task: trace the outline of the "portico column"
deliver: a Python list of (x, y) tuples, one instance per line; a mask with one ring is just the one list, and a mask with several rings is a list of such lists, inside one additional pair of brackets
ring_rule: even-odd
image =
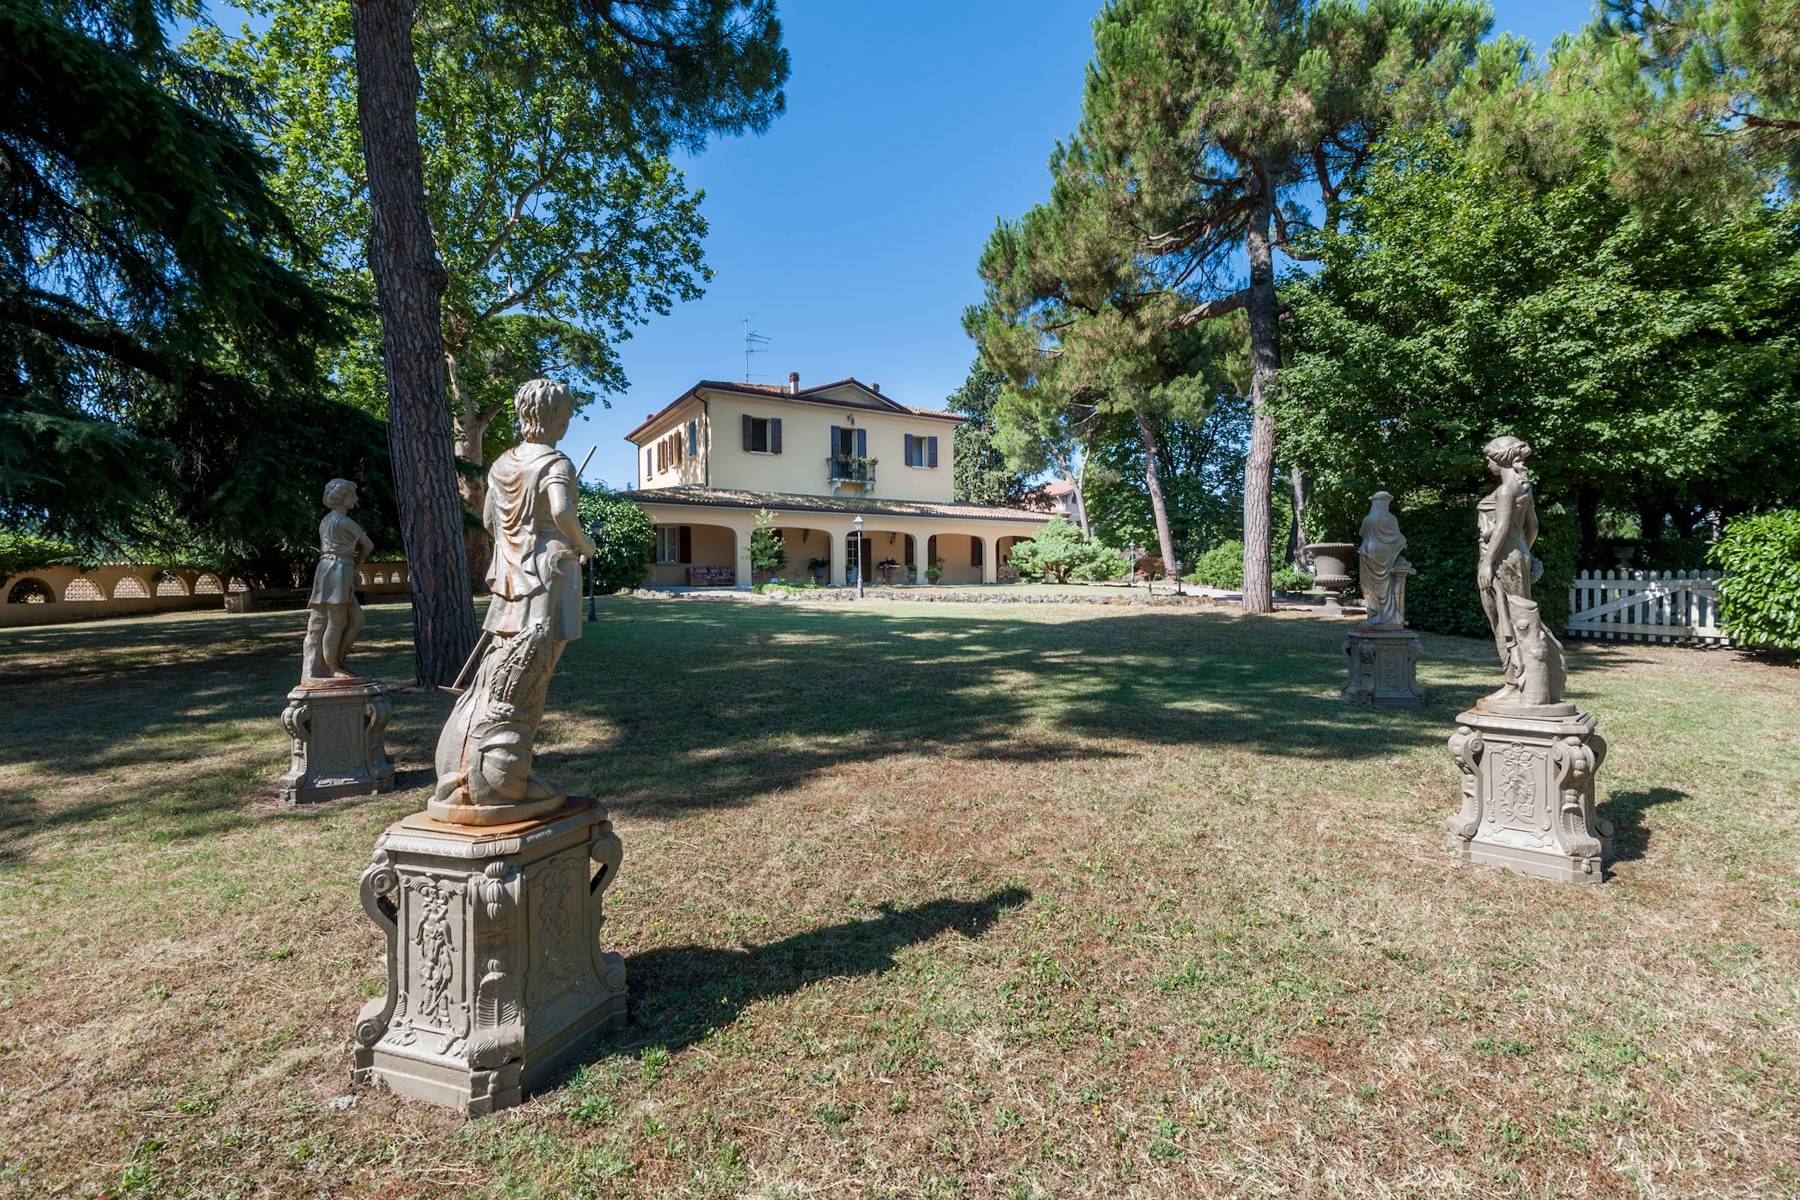
[(847, 585), (847, 567), (848, 563), (847, 540), (848, 526), (828, 528), (826, 532), (830, 548), (829, 555), (831, 561), (830, 578), (832, 585), (842, 587)]
[(983, 558), (982, 575), (984, 583), (992, 584), (997, 582), (997, 548), (998, 538), (979, 535), (974, 535), (979, 537), (983, 544)]
[(734, 588), (741, 590), (749, 590), (754, 582), (750, 553), (750, 541), (755, 524), (738, 521), (731, 525), (735, 539), (735, 549)]

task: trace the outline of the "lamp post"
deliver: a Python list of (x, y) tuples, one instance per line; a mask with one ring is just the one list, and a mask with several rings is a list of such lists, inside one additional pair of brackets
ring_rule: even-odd
[[(587, 564), (587, 606), (586, 621), (591, 622), (596, 621), (596, 606), (595, 602), (596, 582), (595, 558), (590, 557)], [(588, 531), (591, 539), (598, 545), (603, 533), (603, 523), (597, 520), (591, 524)]]
[(862, 600), (864, 593), (862, 554), (864, 518), (859, 514), (853, 518), (854, 539), (856, 548), (856, 577), (857, 599)]

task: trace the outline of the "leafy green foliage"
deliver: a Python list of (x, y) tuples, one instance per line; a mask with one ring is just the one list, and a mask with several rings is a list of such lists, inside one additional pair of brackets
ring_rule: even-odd
[[(1407, 543), (1404, 553), (1417, 572), (1407, 581), (1406, 614), (1408, 626), (1438, 633), (1488, 637), (1491, 633), (1476, 585), (1479, 548), (1474, 500), (1456, 498), (1415, 504), (1403, 511), (1395, 506)], [(1539, 505), (1540, 534), (1532, 552), (1544, 563), (1543, 575), (1532, 587), (1532, 598), (1538, 602), (1548, 628), (1560, 632), (1568, 624), (1569, 589), (1576, 572), (1576, 535), (1574, 519), (1567, 511)]]
[(1725, 573), (1717, 585), (1723, 628), (1736, 644), (1750, 647), (1800, 650), (1800, 510), (1786, 509), (1741, 517), (1729, 523), (1721, 540), (1712, 547), (1712, 562)]
[(768, 575), (777, 575), (786, 568), (788, 560), (783, 539), (779, 530), (775, 527), (773, 514), (766, 509), (758, 512), (749, 543), (749, 554), (753, 570)]
[(317, 522), (317, 488), (334, 474), (359, 478), (367, 500), (380, 505), (385, 438), (378, 422), (354, 420), (323, 395), (315, 351), (342, 335), (339, 315), (294, 266), (305, 259), (305, 245), (265, 184), (266, 161), (236, 119), (238, 95), (229, 82), (167, 46), (162, 22), (192, 9), (157, 0), (20, 2), (0, 2), (0, 36), (9, 100), (0, 116), (0, 149), (7, 163), (0, 240), (0, 519), (89, 542), (208, 540), (225, 558), (269, 565), (305, 546)]
[(581, 523), (592, 532), (597, 551), (592, 563), (596, 590), (604, 595), (637, 587), (648, 577), (655, 550), (655, 524), (640, 507), (604, 487), (583, 485), (578, 503)]
[(1008, 506), (1018, 505), (1030, 487), (1026, 473), (1010, 467), (997, 439), (996, 405), (1006, 380), (1004, 376), (976, 362), (962, 386), (945, 400), (946, 409), (969, 418), (957, 426), (954, 435), (954, 496), (959, 502)]
[(1084, 538), (1075, 526), (1061, 516), (1051, 520), (1034, 538), (1015, 543), (1011, 550), (1010, 563), (1022, 580), (1060, 583), (1109, 581), (1123, 576), (1128, 566), (1122, 554), (1098, 541)]
[[(667, 138), (634, 120), (635, 92), (608, 93), (595, 84), (593, 50), (556, 4), (489, 5), (467, 0), (432, 0), (422, 5), (413, 38), (421, 77), (419, 120), (428, 210), (445, 276), (442, 317), (448, 396), (463, 458), (483, 465), (517, 439), (511, 400), (520, 380), (549, 374), (570, 386), (580, 406), (626, 386), (615, 347), (636, 326), (699, 294), (711, 274), (702, 260), (700, 200), (665, 156)], [(349, 398), (370, 413), (386, 413), (387, 392), (365, 244), (370, 222), (348, 0), (263, 1), (246, 6), (263, 27), (230, 41), (203, 25), (190, 40), (195, 49), (266, 98), (259, 130), (282, 163), (274, 187), (321, 256), (315, 270), (323, 283), (360, 301), (355, 336), (333, 367)]]
[(1386, 143), (1369, 171), (1367, 191), (1345, 206), (1345, 230), (1321, 239), (1322, 273), (1292, 293), (1291, 357), (1277, 404), (1286, 454), (1313, 476), (1309, 534), (1345, 538), (1377, 489), (1416, 512), (1427, 496), (1472, 498), (1488, 486), (1480, 446), (1500, 432), (1524, 437), (1538, 450), (1531, 463), (1540, 499), (1665, 513), (1690, 529), (1711, 510), (1729, 511), (1800, 493), (1789, 465), (1800, 452), (1800, 338), (1791, 316), (1800, 309), (1800, 207), (1751, 204), (1718, 221), (1678, 208), (1642, 211), (1617, 196), (1597, 159), (1567, 183), (1532, 191), (1474, 160), (1464, 145), (1444, 134), (1423, 134)]
[(1240, 540), (1232, 539), (1218, 543), (1201, 555), (1187, 575), (1190, 580), (1204, 586), (1222, 589), (1237, 590), (1243, 586), (1243, 544)]
[[(1207, 548), (1238, 536), (1242, 527), (1242, 471), (1249, 430), (1249, 407), (1242, 395), (1224, 395), (1198, 420), (1167, 417), (1158, 421), (1156, 436), (1160, 477), (1177, 561), (1192, 564)], [(1143, 443), (1134, 429), (1112, 427), (1096, 438), (1087, 463), (1087, 491), (1094, 535), (1111, 545), (1152, 546), (1156, 537), (1143, 466)]]

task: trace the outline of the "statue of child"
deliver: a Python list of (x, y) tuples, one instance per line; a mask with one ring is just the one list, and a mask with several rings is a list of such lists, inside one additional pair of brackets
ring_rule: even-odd
[(303, 684), (323, 684), (350, 681), (356, 678), (344, 669), (348, 655), (363, 625), (363, 613), (355, 595), (358, 561), (374, 549), (364, 530), (347, 513), (359, 502), (355, 482), (336, 478), (326, 485), (322, 501), (329, 511), (320, 524), (320, 556), (309, 601), (310, 608), (303, 663)]

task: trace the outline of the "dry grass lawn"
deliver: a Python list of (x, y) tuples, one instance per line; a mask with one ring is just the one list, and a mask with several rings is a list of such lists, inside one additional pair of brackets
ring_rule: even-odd
[[(1572, 649), (1572, 696), (1597, 713), (1612, 750), (1600, 784), (1622, 851), (1605, 888), (1583, 890), (1450, 865), (1440, 834), (1458, 789), (1444, 742), (1459, 707), (1494, 684), (1486, 643), (1427, 636), (1423, 678), (1438, 700), (1420, 713), (1368, 713), (1338, 703), (1340, 627), (1319, 618), (1243, 618), (1230, 609), (870, 603), (860, 606), (614, 599), (565, 659), (554, 687), (542, 769), (608, 804), (628, 850), (605, 932), (631, 971), (631, 1024), (523, 1107), (474, 1123), (347, 1084), (349, 1034), (360, 1002), (382, 986), (378, 935), (357, 906), (356, 881), (379, 830), (422, 804), (430, 747), (449, 698), (412, 689), (397, 696), (389, 743), (403, 772), (400, 793), (286, 814), (272, 800), (287, 747), (276, 718), (297, 666), (302, 614), (203, 614), (0, 633), (0, 1191), (15, 1196), (1182, 1197), (1186, 1196), (1800, 1196), (1800, 671), (1723, 653), (1613, 644)], [(394, 679), (410, 675), (407, 609), (374, 608), (359, 666)]]

